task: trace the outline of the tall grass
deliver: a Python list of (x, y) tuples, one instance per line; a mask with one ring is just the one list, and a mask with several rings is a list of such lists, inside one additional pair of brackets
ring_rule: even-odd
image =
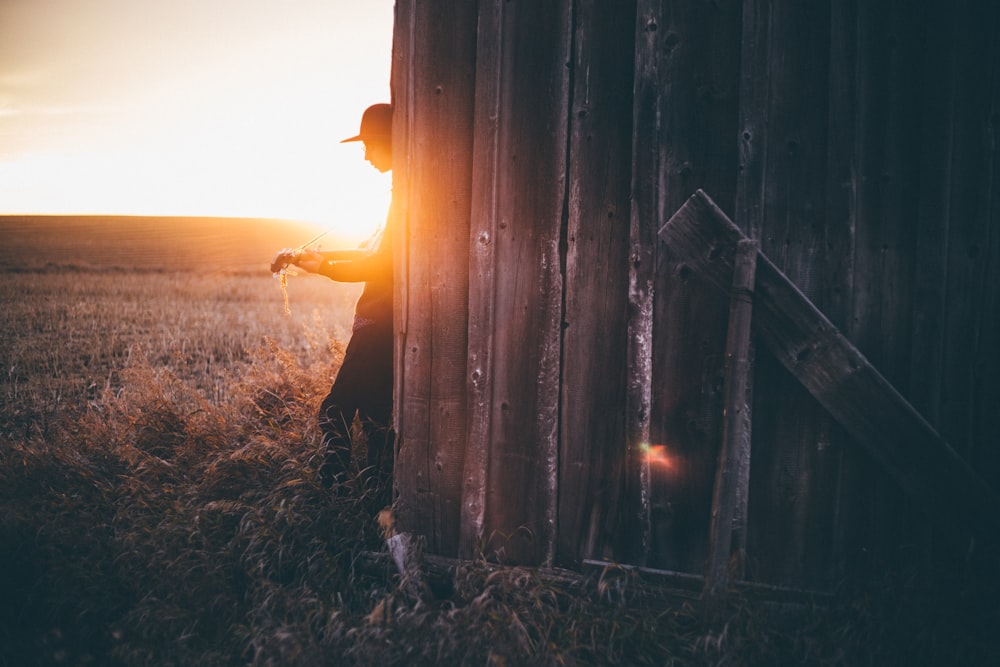
[(352, 553), (378, 545), (364, 496), (337, 497), (316, 483), (316, 441), (313, 414), (323, 391), (319, 369), (302, 367), (276, 347), (259, 353), (261, 358), (231, 388), (232, 400), (216, 405), (167, 370), (140, 362), (126, 370), (121, 390), (105, 389), (83, 409), (73, 409), (55, 433), (6, 442), (0, 462), (3, 507), (4, 635), (0, 640), (12, 657), (55, 662), (112, 659), (122, 664), (241, 664), (281, 650), (284, 625), (303, 625), (297, 632), (322, 625), (339, 604), (356, 605), (350, 586)]

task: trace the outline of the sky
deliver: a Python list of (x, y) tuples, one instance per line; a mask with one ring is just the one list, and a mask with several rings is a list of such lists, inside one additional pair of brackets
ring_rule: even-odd
[(357, 134), (361, 113), (370, 103), (389, 101), (393, 0), (0, 0), (0, 214), (96, 214), (272, 217), (312, 222), (349, 237), (363, 238), (385, 218), (392, 175), (381, 175), (364, 161), (361, 143), (339, 144), (340, 139)]

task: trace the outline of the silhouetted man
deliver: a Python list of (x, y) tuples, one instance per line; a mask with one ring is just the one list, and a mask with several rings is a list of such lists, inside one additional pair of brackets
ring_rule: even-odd
[[(322, 252), (310, 249), (280, 251), (271, 268), (289, 263), (339, 282), (365, 282), (364, 287), (356, 306), (352, 335), (332, 388), (320, 408), (319, 421), (326, 453), (325, 462), (320, 472), (324, 485), (343, 484), (351, 477), (351, 426), (355, 416), (359, 417), (366, 438), (368, 466), (382, 492), (387, 492), (393, 464), (390, 424), (392, 409), (393, 363), (393, 271), (391, 226), (391, 212), (387, 224), (359, 249)], [(345, 139), (341, 143), (360, 141), (364, 143), (366, 160), (383, 174), (392, 168), (392, 107), (387, 104), (375, 104), (364, 111), (358, 135)]]

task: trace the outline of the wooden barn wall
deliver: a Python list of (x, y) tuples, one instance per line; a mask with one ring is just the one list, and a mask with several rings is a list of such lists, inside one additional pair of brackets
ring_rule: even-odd
[[(657, 240), (657, 231), (697, 188), (703, 189), (994, 487), (1000, 486), (1000, 448), (990, 421), (999, 406), (1000, 252), (996, 131), (1000, 120), (1000, 11), (995, 3), (744, 0), (699, 1), (637, 0), (483, 1), (397, 0), (392, 91), (397, 105), (395, 207), (406, 231), (398, 250), (397, 352), (398, 506), (402, 525), (424, 535), (436, 553), (576, 566), (587, 557), (613, 559), (698, 574), (704, 572), (720, 424), (728, 302)], [(746, 550), (746, 578), (771, 583), (827, 588), (841, 579), (969, 545), (933, 526), (767, 352), (754, 349), (750, 489), (734, 532), (735, 548)]]
[[(996, 310), (997, 294), (986, 275), (996, 267), (995, 167), (996, 149), (991, 136), (997, 112), (997, 11), (977, 4), (830, 2), (820, 11), (791, 2), (744, 3), (743, 69), (745, 86), (740, 105), (741, 159), (736, 219), (785, 273), (964, 456), (989, 465), (978, 470), (996, 486), (996, 438), (985, 431), (973, 432), (977, 409), (998, 402), (997, 358), (984, 341), (997, 330), (981, 317)], [(918, 563), (946, 543), (959, 550), (968, 545), (943, 537), (870, 459), (863, 455), (767, 353), (760, 353), (756, 364), (748, 547), (752, 577), (771, 582), (823, 586), (845, 576)], [(951, 286), (960, 279), (966, 292)]]

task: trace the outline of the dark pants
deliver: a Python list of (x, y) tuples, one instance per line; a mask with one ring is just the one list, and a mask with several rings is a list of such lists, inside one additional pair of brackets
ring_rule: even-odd
[(320, 474), (324, 482), (330, 485), (336, 478), (345, 479), (352, 474), (352, 448), (351, 425), (356, 415), (360, 420), (367, 445), (367, 463), (369, 471), (380, 483), (379, 487), (385, 486), (391, 476), (393, 459), (392, 442), (393, 437), (389, 428), (392, 410), (393, 366), (393, 336), (391, 324), (376, 323), (359, 328), (353, 334), (348, 344), (343, 361), (330, 392), (321, 405), (319, 419), (327, 458)]

